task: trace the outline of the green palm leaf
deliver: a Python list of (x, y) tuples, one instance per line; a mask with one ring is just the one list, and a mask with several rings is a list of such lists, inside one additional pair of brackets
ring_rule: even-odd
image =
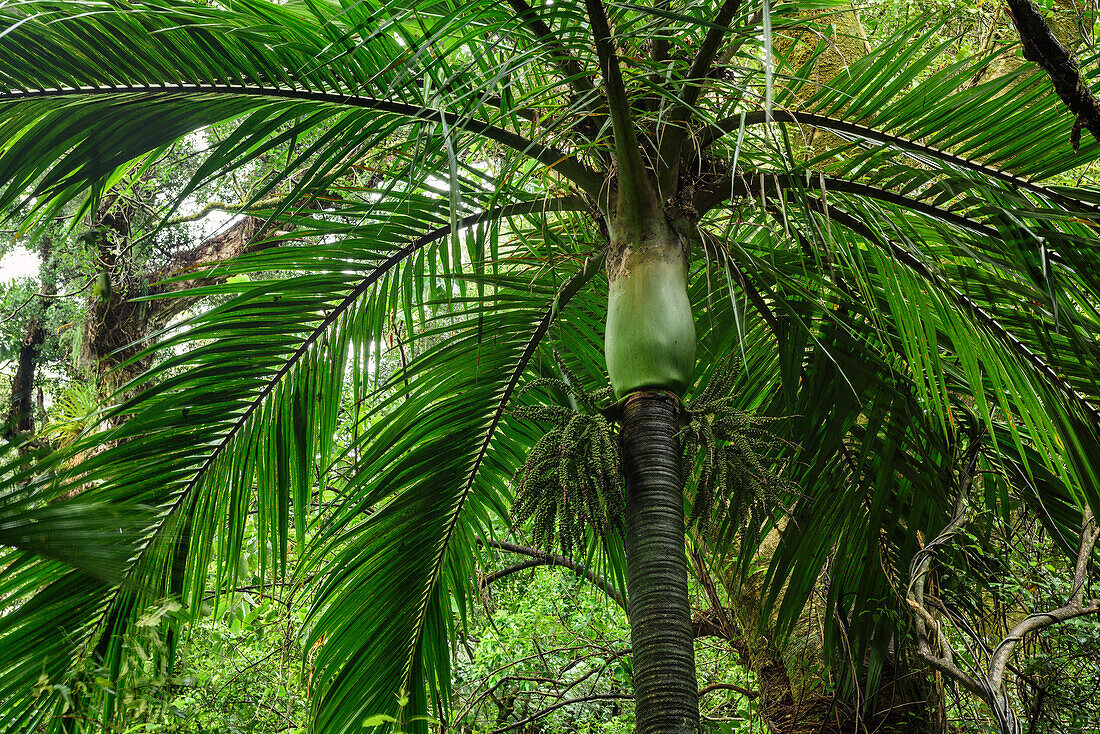
[[(790, 629), (827, 572), (827, 608), (858, 649), (873, 649), (871, 676), (895, 632), (887, 614), (896, 573), (951, 516), (951, 484), (964, 440), (982, 441), (982, 465), (1043, 510), (1050, 529), (1071, 536), (1074, 506), (1100, 506), (1096, 476), (1098, 381), (1089, 355), (1097, 354), (1096, 191), (1053, 181), (1097, 155), (1092, 140), (1072, 151), (1067, 114), (1030, 70), (970, 85), (991, 59), (947, 59), (934, 30), (911, 24), (834, 79), (817, 86), (759, 31), (798, 28), (797, 7), (700, 2), (679, 6), (416, 2), (236, 2), (223, 6), (172, 0), (29, 1), (0, 5), (0, 207), (26, 204), (40, 223), (69, 207), (85, 214), (87, 189), (103, 189), (133, 165), (152, 165), (174, 141), (193, 135), (213, 141), (163, 214), (270, 157), (285, 161), (250, 190), (251, 202), (278, 197), (263, 213), (286, 232), (261, 249), (214, 268), (232, 280), (188, 292), (211, 301), (136, 357), (161, 360), (121, 393), (105, 424), (19, 480), (36, 505), (0, 542), (16, 547), (0, 583), (16, 609), (0, 618), (0, 707), (18, 727), (55, 725), (76, 709), (112, 717), (142, 615), (168, 598), (196, 612), (208, 588), (232, 589), (246, 533), (257, 532), (264, 576), (297, 573), (311, 607), (313, 722), (319, 732), (353, 731), (384, 713), (419, 731), (434, 701), (448, 700), (450, 628), (467, 613), (477, 542), (506, 520), (513, 473), (537, 435), (506, 414), (520, 382), (540, 372), (548, 340), (563, 346), (584, 380), (603, 385), (604, 288), (598, 287), (611, 205), (626, 176), (652, 177), (679, 235), (693, 244), (689, 283), (699, 340), (698, 389), (734, 355), (741, 363), (736, 407), (786, 419), (789, 441), (771, 458), (789, 465), (798, 490), (742, 528), (719, 527), (711, 541), (714, 553), (738, 552), (743, 575), (770, 528), (784, 529), (767, 576), (781, 631)], [(73, 555), (33, 541), (29, 522), (86, 528), (90, 541), (129, 507), (152, 513), (125, 558), (121, 584), (87, 576)], [(388, 376), (380, 365), (389, 319), (401, 315), (412, 360)], [(827, 148), (796, 156), (796, 125), (836, 134)], [(1013, 501), (991, 481), (986, 503), (1003, 513)], [(111, 687), (80, 686), (90, 671), (103, 671)], [(621, 553), (612, 548), (602, 559), (621, 578)], [(33, 657), (42, 636), (59, 629), (42, 660)], [(351, 478), (334, 478), (333, 468), (351, 463)], [(68, 493), (81, 501), (43, 504)]]

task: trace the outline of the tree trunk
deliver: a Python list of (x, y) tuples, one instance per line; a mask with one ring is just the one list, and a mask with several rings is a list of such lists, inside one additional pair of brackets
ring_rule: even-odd
[(36, 315), (29, 320), (24, 338), (20, 348), (17, 365), (17, 369), (12, 381), (11, 398), (9, 409), (2, 428), (3, 438), (12, 438), (16, 436), (29, 436), (35, 432), (33, 392), (39, 348), (44, 340), (45, 333), (40, 317)]
[(50, 305), (50, 298), (56, 291), (50, 258), (52, 254), (51, 242), (48, 238), (43, 240), (41, 247), (42, 266), (40, 273), (41, 282), (38, 311), (29, 319), (19, 353), (16, 372), (12, 379), (11, 399), (6, 418), (0, 426), (0, 436), (7, 439), (32, 436), (35, 431), (33, 397), (40, 349), (45, 339), (44, 314)]
[(678, 432), (678, 398), (662, 390), (633, 392), (625, 401), (622, 418), (622, 440), (626, 486), (625, 540), (627, 560), (627, 573), (636, 709), (636, 731), (640, 734), (693, 734), (698, 731), (699, 714), (691, 616), (688, 596), (683, 499)]
[[(141, 271), (131, 258), (133, 206), (109, 193), (103, 199), (95, 223), (104, 233), (95, 244), (100, 262), (112, 284), (112, 291), (107, 298), (91, 298), (84, 327), (79, 366), (95, 380), (101, 383), (105, 396), (138, 376), (152, 365), (151, 357), (130, 361), (147, 346), (147, 337), (166, 326), (172, 319), (198, 302), (198, 297), (159, 298), (155, 300), (134, 300), (144, 296), (161, 296), (198, 286), (225, 282), (226, 274), (205, 272), (208, 266), (231, 259), (262, 246), (255, 243), (275, 233), (278, 225), (253, 216), (245, 216), (221, 232), (206, 239), (191, 249), (174, 252), (166, 262), (151, 270)], [(193, 280), (166, 283), (160, 282), (191, 272), (197, 274)]]

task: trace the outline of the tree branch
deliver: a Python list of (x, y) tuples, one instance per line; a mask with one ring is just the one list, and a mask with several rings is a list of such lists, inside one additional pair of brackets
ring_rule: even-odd
[(1074, 618), (1100, 612), (1100, 598), (1084, 600), (1083, 595), (1088, 565), (1097, 542), (1100, 531), (1090, 510), (1086, 509), (1083, 516), (1081, 536), (1075, 567), (1073, 593), (1064, 605), (1048, 612), (1038, 612), (1030, 615), (1016, 625), (994, 650), (989, 666), (989, 677), (991, 685), (996, 689), (1000, 687), (1006, 665), (1017, 644), (1028, 634)]
[[(953, 517), (941, 532), (914, 556), (910, 563), (910, 578), (906, 596), (907, 603), (914, 614), (918, 641), (918, 655), (929, 664), (961, 685), (974, 695), (986, 700), (991, 691), (988, 685), (960, 669), (954, 662), (952, 648), (937, 620), (924, 607), (924, 588), (933, 558), (938, 550), (949, 544), (968, 521), (966, 499), (972, 480), (981, 448), (981, 435), (972, 440), (966, 467), (959, 475), (957, 496)], [(935, 635), (935, 648), (929, 640), (930, 631)]]
[(700, 698), (710, 692), (717, 690), (731, 690), (739, 693), (751, 700), (759, 697), (760, 692), (751, 690), (734, 684), (724, 683), (716, 683), (705, 686), (699, 690), (699, 694)]
[(1039, 65), (1049, 77), (1058, 96), (1076, 117), (1071, 134), (1071, 140), (1075, 153), (1079, 147), (1081, 127), (1087, 128), (1096, 139), (1100, 142), (1100, 107), (1086, 80), (1082, 78), (1078, 62), (1054, 35), (1038, 7), (1030, 0), (1008, 0), (1007, 3), (1012, 21), (1022, 41), (1024, 58)]
[(550, 565), (553, 566), (560, 566), (568, 568), (573, 567), (554, 563), (552, 560), (543, 558), (533, 558), (485, 575), (479, 581), (479, 587), (484, 588), (501, 579), (524, 570), (531, 568)]
[(604, 578), (573, 559), (534, 548), (501, 541), (484, 541), (488, 547), (530, 557), (532, 559), (506, 568), (487, 575), (480, 581), (480, 586), (484, 587), (506, 576), (532, 567), (549, 565), (566, 568), (583, 577), (606, 594), (621, 608), (625, 611), (628, 604), (618, 589)]
[(285, 196), (276, 196), (257, 201), (252, 203), (242, 202), (236, 204), (220, 201), (210, 201), (199, 210), (191, 214), (168, 218), (164, 223), (167, 226), (196, 221), (204, 218), (215, 211), (220, 211), (233, 214), (238, 214), (245, 211), (258, 210), (277, 207), (284, 202)]
[[(192, 249), (174, 253), (171, 259), (148, 276), (153, 284), (148, 295), (159, 297), (148, 302), (146, 320), (154, 330), (161, 328), (177, 315), (187, 310), (200, 299), (203, 295), (186, 295), (187, 290), (224, 282), (230, 273), (218, 269), (218, 265), (230, 261), (248, 251), (277, 230), (278, 223), (265, 223), (263, 219), (249, 215), (235, 222), (225, 229), (207, 238)], [(202, 216), (216, 210), (233, 211), (212, 203)], [(177, 278), (189, 272), (195, 275), (183, 281)], [(163, 297), (173, 295), (172, 299)]]
[[(543, 708), (527, 717), (506, 726), (493, 730), (490, 734), (501, 734), (514, 730), (545, 716), (560, 708), (573, 704), (603, 700), (634, 700), (632, 695), (611, 693), (609, 694), (597, 694), (562, 700)], [(707, 693), (717, 690), (731, 690), (737, 692), (750, 699), (755, 699), (760, 695), (758, 691), (753, 691), (737, 685), (724, 683), (709, 684), (698, 691), (699, 698)]]
[(917, 655), (934, 669), (939, 671), (985, 702), (995, 715), (1000, 730), (1006, 734), (1022, 734), (1022, 724), (1013, 711), (1003, 684), (1003, 676), (1015, 647), (1029, 634), (1061, 622), (1100, 611), (1100, 599), (1083, 600), (1083, 590), (1088, 565), (1100, 534), (1090, 509), (1084, 509), (1080, 542), (1075, 564), (1073, 592), (1066, 604), (1048, 612), (1033, 613), (1017, 624), (995, 647), (984, 670), (979, 675), (963, 671), (954, 661), (952, 648), (940, 624), (925, 607), (924, 590), (932, 559), (938, 550), (948, 544), (967, 522), (966, 497), (970, 487), (981, 445), (980, 437), (973, 440), (966, 469), (960, 473), (959, 493), (953, 518), (939, 535), (914, 556), (910, 564), (910, 580), (905, 599), (913, 615), (918, 639)]
[(525, 718), (507, 726), (493, 730), (490, 734), (501, 734), (511, 731), (545, 716), (557, 709), (573, 704), (601, 700), (633, 700), (634, 696), (625, 694), (593, 694), (593, 695), (563, 700), (544, 708)]

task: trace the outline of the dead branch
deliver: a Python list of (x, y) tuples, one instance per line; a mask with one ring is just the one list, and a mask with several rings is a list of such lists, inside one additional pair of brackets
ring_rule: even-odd
[(945, 633), (944, 627), (929, 610), (928, 603), (941, 608), (938, 600), (926, 599), (924, 592), (933, 559), (937, 552), (948, 545), (968, 521), (966, 498), (974, 473), (981, 442), (975, 441), (967, 465), (960, 474), (958, 498), (953, 518), (939, 535), (915, 555), (910, 565), (910, 580), (906, 595), (907, 604), (912, 613), (917, 634), (917, 654), (926, 663), (986, 703), (992, 711), (1003, 734), (1023, 734), (1023, 723), (1013, 712), (1004, 681), (1004, 673), (1017, 646), (1027, 636), (1050, 626), (1079, 617), (1100, 612), (1100, 598), (1084, 599), (1084, 590), (1089, 563), (1100, 535), (1100, 531), (1090, 510), (1084, 510), (1080, 541), (1075, 562), (1072, 592), (1066, 603), (1055, 609), (1031, 614), (1016, 625), (991, 651), (984, 671), (966, 672), (955, 661), (952, 646)]
[(1024, 58), (1039, 65), (1050, 79), (1058, 96), (1074, 115), (1076, 119), (1071, 134), (1071, 140), (1074, 150), (1078, 150), (1081, 127), (1088, 129), (1096, 139), (1100, 142), (1100, 107), (1087, 82), (1082, 76), (1078, 62), (1054, 35), (1040, 10), (1032, 0), (1007, 0), (1010, 15), (1022, 41)]
[(626, 611), (626, 601), (618, 589), (606, 579), (598, 575), (579, 562), (567, 557), (534, 548), (501, 541), (486, 541), (486, 546), (529, 557), (534, 560), (524, 562), (487, 575), (479, 582), (482, 588), (503, 577), (527, 568), (546, 565), (562, 567), (573, 571), (587, 580), (606, 594), (622, 609)]
[(736, 692), (751, 700), (757, 698), (761, 692), (748, 689), (734, 684), (724, 683), (715, 683), (705, 686), (699, 690), (699, 694), (700, 698), (710, 692), (717, 690), (728, 690)]

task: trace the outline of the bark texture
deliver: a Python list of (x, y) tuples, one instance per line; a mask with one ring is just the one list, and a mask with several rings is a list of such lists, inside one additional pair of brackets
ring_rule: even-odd
[[(223, 231), (204, 240), (192, 248), (176, 251), (164, 262), (153, 268), (144, 268), (129, 255), (133, 246), (131, 221), (136, 215), (132, 205), (110, 195), (105, 197), (97, 217), (97, 225), (103, 233), (94, 244), (100, 263), (111, 279), (112, 291), (107, 298), (94, 298), (90, 301), (80, 354), (80, 367), (110, 392), (142, 374), (152, 363), (150, 358), (132, 360), (148, 346), (147, 339), (197, 302), (198, 298), (184, 296), (154, 300), (135, 300), (147, 296), (158, 296), (180, 292), (193, 287), (224, 282), (226, 274), (208, 270), (212, 265), (234, 259), (244, 253), (267, 246), (261, 242), (276, 232), (278, 225), (253, 216), (244, 216)], [(161, 281), (194, 272), (195, 279), (165, 283)]]
[(693, 650), (693, 633), (688, 596), (685, 526), (678, 432), (678, 398), (666, 391), (643, 391), (632, 394), (625, 402), (622, 419), (622, 439), (626, 488), (625, 538), (627, 561), (627, 578), (636, 706), (636, 731), (640, 734), (694, 734), (698, 731), (699, 709)]
[(19, 352), (16, 372), (13, 378), (10, 405), (6, 419), (1, 427), (3, 438), (11, 438), (17, 436), (29, 436), (35, 432), (33, 394), (39, 349), (44, 340), (45, 334), (41, 317), (35, 316), (29, 320)]

